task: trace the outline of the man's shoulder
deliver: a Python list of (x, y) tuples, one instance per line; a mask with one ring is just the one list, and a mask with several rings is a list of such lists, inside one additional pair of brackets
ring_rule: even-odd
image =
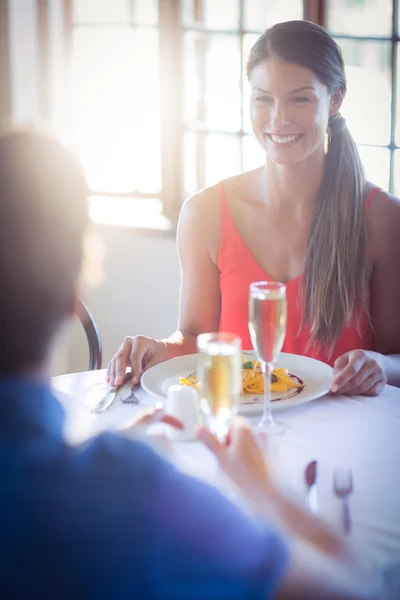
[(165, 462), (147, 443), (139, 439), (128, 439), (121, 435), (106, 432), (70, 450), (69, 457), (69, 469), (72, 473), (81, 472), (91, 479), (98, 477), (103, 481), (108, 477), (112, 477), (115, 485), (118, 479), (124, 480), (127, 475), (131, 478), (138, 477), (145, 477), (148, 482), (154, 477)]
[[(47, 460), (42, 466), (38, 465), (37, 494), (38, 502), (35, 509), (38, 518), (43, 520), (50, 528), (61, 529), (61, 535), (69, 535), (62, 524), (71, 519), (84, 530), (100, 527), (104, 533), (108, 530), (112, 531), (123, 518), (131, 528), (136, 528), (138, 516), (156, 493), (158, 482), (164, 469), (168, 469), (166, 462), (147, 444), (139, 440), (129, 440), (114, 433), (104, 433), (81, 445), (72, 447), (66, 446)], [(57, 512), (51, 512), (51, 506), (57, 506)]]
[(146, 443), (139, 441), (132, 441), (111, 433), (105, 433), (77, 447), (66, 447), (60, 455), (49, 462), (43, 478), (39, 477), (35, 496), (37, 500), (32, 507), (36, 522), (47, 531), (52, 539), (59, 539), (70, 549), (76, 546), (76, 555), (91, 554), (111, 548), (116, 556), (119, 555), (118, 547), (126, 545), (131, 553), (136, 552), (136, 546), (148, 536), (148, 519), (143, 520), (143, 514), (151, 519), (151, 506), (157, 491), (158, 481), (164, 469), (168, 469), (163, 459)]

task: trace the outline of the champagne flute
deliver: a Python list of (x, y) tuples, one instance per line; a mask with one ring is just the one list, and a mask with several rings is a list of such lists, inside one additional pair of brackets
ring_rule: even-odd
[(249, 296), (249, 329), (253, 347), (260, 362), (264, 380), (264, 399), (263, 416), (255, 428), (261, 432), (265, 432), (269, 435), (279, 435), (285, 432), (289, 426), (273, 419), (271, 409), (271, 381), (273, 366), (281, 350), (285, 338), (287, 313), (286, 300), (286, 287), (283, 283), (268, 281), (250, 283)]
[(241, 339), (233, 334), (221, 332), (222, 333), (208, 333), (197, 336), (197, 345), (199, 353), (200, 409), (205, 418), (210, 429), (220, 441), (224, 441), (238, 410), (242, 386), (241, 363)]

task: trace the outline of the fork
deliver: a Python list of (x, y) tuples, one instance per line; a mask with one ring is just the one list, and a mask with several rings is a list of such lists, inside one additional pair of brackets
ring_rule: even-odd
[(122, 403), (128, 403), (137, 404), (139, 403), (139, 399), (135, 394), (135, 392), (139, 389), (140, 385), (141, 384), (138, 384), (133, 386), (129, 394), (125, 396), (120, 398)]
[(350, 533), (351, 527), (350, 510), (348, 500), (353, 491), (353, 482), (352, 471), (349, 469), (335, 469), (333, 477), (333, 490), (336, 496), (338, 497), (342, 504), (342, 514), (344, 530), (346, 534)]

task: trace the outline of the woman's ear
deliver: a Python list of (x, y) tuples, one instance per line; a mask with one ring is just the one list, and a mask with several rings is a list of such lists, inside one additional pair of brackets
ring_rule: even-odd
[(338, 87), (331, 95), (330, 104), (329, 117), (333, 116), (338, 113), (342, 105), (344, 98), (345, 93), (342, 87)]

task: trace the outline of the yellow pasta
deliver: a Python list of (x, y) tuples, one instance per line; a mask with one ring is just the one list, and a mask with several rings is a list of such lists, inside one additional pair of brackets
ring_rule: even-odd
[[(261, 364), (257, 361), (247, 361), (243, 355), (242, 360), (242, 395), (258, 395), (264, 393), (264, 379), (261, 370)], [(283, 368), (278, 368), (273, 370), (271, 388), (271, 392), (286, 392), (290, 389), (295, 388), (303, 388), (302, 384), (295, 381), (290, 375), (287, 369)], [(180, 384), (190, 386), (199, 389), (201, 386), (196, 373), (183, 377), (179, 378)]]

